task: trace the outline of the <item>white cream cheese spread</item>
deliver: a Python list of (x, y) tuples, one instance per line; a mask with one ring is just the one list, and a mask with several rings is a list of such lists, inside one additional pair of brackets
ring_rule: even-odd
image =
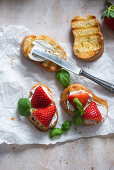
[[(47, 88), (41, 85), (36, 86), (33, 90), (31, 90), (32, 95), (33, 95), (35, 91), (38, 86), (41, 86), (45, 92), (49, 97), (52, 101), (53, 99), (52, 95), (47, 89)], [(32, 111), (32, 108), (30, 112), (31, 112), (30, 114), (38, 124), (40, 127), (46, 127), (42, 125), (36, 118), (33, 114)], [(55, 113), (49, 125), (50, 126), (57, 120), (57, 116)], [(31, 98), (29, 99), (31, 102), (32, 97), (31, 95)]]
[(96, 102), (98, 110), (99, 110), (102, 116), (103, 121), (104, 120), (107, 114), (107, 109), (105, 105), (102, 105)]
[[(97, 107), (100, 112), (102, 116), (103, 121), (104, 120), (107, 114), (107, 109), (105, 105), (102, 105), (98, 103), (93, 100), (92, 100), (92, 96), (89, 92), (89, 96), (90, 96), (86, 105), (84, 108), (85, 111), (85, 109), (91, 101), (93, 101), (97, 104)], [(72, 111), (76, 110), (75, 109), (69, 102), (67, 99), (67, 108)], [(70, 92), (69, 96), (70, 95), (75, 94), (81, 92), (87, 92), (83, 90), (79, 90), (81, 91), (74, 91)], [(90, 120), (83, 120), (87, 123), (98, 123), (96, 121)]]
[(48, 53), (54, 54), (54, 49), (52, 45), (45, 41), (41, 40), (35, 40), (35, 42), (34, 40), (32, 44), (33, 46), (31, 52), (29, 54), (29, 58), (35, 61), (39, 61), (40, 62), (45, 60), (43, 57), (35, 55), (34, 53), (33, 55), (33, 49), (34, 49)]

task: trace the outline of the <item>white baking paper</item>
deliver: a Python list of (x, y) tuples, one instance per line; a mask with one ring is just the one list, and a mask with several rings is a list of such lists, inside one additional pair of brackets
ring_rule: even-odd
[[(48, 72), (32, 63), (26, 60), (21, 53), (20, 48), (20, 44), (24, 37), (31, 34), (31, 32), (22, 26), (11, 26), (6, 27), (2, 26), (0, 28), (0, 143), (15, 144), (54, 144), (58, 142), (63, 142), (71, 140), (75, 140), (79, 138), (85, 137), (89, 137), (101, 135), (106, 135), (114, 132), (114, 94), (106, 90), (95, 83), (85, 78), (78, 76), (74, 74), (71, 74), (71, 83), (80, 83), (89, 89), (98, 96), (107, 100), (109, 107), (109, 112), (108, 116), (103, 123), (95, 126), (87, 127), (77, 127), (73, 125), (69, 131), (65, 133), (61, 136), (55, 139), (49, 139), (49, 132), (41, 132), (37, 129), (34, 126), (28, 119), (19, 115), (17, 111), (17, 103), (19, 98), (24, 97), (28, 97), (29, 92), (32, 86), (38, 83), (42, 83), (47, 85), (52, 91), (55, 102), (58, 110), (59, 116), (58, 122), (56, 127), (60, 127), (63, 122), (67, 120), (71, 120), (71, 118), (62, 108), (60, 104), (60, 96), (62, 91), (64, 90), (56, 79), (54, 72)], [(63, 43), (62, 46), (65, 50), (67, 54), (67, 60), (73, 63), (78, 67), (82, 67), (86, 69), (90, 73), (100, 78), (114, 83), (114, 59), (113, 55), (114, 51), (114, 44), (107, 46), (104, 53), (102, 57), (96, 61), (91, 63), (87, 63), (79, 60), (73, 55), (72, 50), (72, 43)], [(15, 120), (11, 120), (12, 117)]]

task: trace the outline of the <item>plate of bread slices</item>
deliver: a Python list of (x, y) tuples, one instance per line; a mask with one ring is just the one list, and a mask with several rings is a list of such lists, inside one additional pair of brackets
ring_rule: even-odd
[(0, 32), (0, 39), (3, 43), (1, 53), (1, 65), (0, 74), (2, 81), (0, 84), (1, 89), (0, 104), (1, 115), (0, 118), (1, 122), (0, 127), (0, 143), (7, 142), (5, 143), (28, 144), (54, 144), (58, 142), (63, 142), (84, 137), (89, 137), (109, 134), (114, 133), (113, 94), (91, 81), (69, 72), (53, 62), (42, 57), (34, 54), (33, 51), (35, 49), (39, 51), (51, 54), (60, 58), (63, 60), (73, 63), (77, 67), (82, 67), (92, 73), (96, 76), (105, 80), (107, 80), (113, 83), (114, 79), (113, 74), (114, 74), (112, 58), (110, 56), (110, 51), (104, 48), (104, 40), (99, 21), (95, 16), (89, 15), (87, 17), (79, 16), (74, 17), (71, 21), (71, 28), (74, 39), (74, 45), (72, 42), (66, 43), (60, 43), (58, 38), (53, 39), (53, 37), (45, 35), (35, 35), (22, 26), (15, 26), (1, 27)]

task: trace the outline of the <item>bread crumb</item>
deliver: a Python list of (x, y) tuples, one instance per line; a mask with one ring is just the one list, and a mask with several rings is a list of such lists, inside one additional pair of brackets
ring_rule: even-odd
[(14, 120), (16, 118), (12, 117), (11, 116), (11, 120)]
[(69, 23), (70, 19), (68, 15), (67, 19), (67, 23)]
[(11, 145), (11, 149), (16, 149), (16, 146), (15, 145)]
[(11, 60), (10, 65), (11, 63), (11, 68), (14, 69), (13, 64), (13, 63), (15, 59), (14, 56)]
[(81, 131), (77, 133), (79, 134), (83, 133), (81, 132)]
[(84, 78), (80, 77), (81, 80)]
[(15, 60), (14, 56), (11, 60), (10, 64), (12, 65), (14, 60)]

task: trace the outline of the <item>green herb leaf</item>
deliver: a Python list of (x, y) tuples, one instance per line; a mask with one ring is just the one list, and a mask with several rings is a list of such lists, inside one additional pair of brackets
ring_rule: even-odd
[(110, 13), (110, 10), (109, 9), (106, 15), (109, 20)]
[(61, 84), (65, 89), (70, 83), (70, 74), (68, 73), (69, 72), (63, 69), (62, 69), (57, 72), (56, 73), (56, 78)]
[(73, 119), (72, 119), (74, 124), (78, 126), (80, 126), (84, 124), (84, 120), (83, 120), (82, 116), (78, 116), (74, 115)]
[(114, 6), (113, 4), (110, 8), (110, 10), (114, 10)]
[(51, 130), (49, 134), (50, 138), (51, 138), (62, 135), (63, 133), (63, 131), (59, 128), (53, 128), (55, 129)]
[(106, 6), (109, 7), (113, 4), (112, 3), (106, 0), (105, 3)]
[(30, 113), (31, 108), (30, 108), (25, 111), (25, 115), (23, 116), (27, 117), (31, 114)]
[(80, 116), (81, 114), (82, 113), (78, 110), (74, 110), (74, 114), (77, 116)]
[(83, 107), (82, 103), (76, 98), (74, 99), (73, 100), (73, 101), (75, 105), (81, 113), (81, 114), (85, 114), (83, 111), (84, 108)]
[(70, 122), (72, 121), (66, 121), (62, 124), (61, 129), (64, 131), (68, 131), (70, 128), (72, 123)]
[(101, 18), (101, 20), (102, 18), (103, 20), (106, 15), (108, 11), (109, 10), (105, 10), (102, 15)]
[(110, 15), (113, 19), (114, 17), (114, 11), (110, 11)]
[(25, 116), (26, 116), (26, 117), (30, 114), (31, 104), (28, 98), (20, 98), (18, 101), (18, 110), (20, 115)]

